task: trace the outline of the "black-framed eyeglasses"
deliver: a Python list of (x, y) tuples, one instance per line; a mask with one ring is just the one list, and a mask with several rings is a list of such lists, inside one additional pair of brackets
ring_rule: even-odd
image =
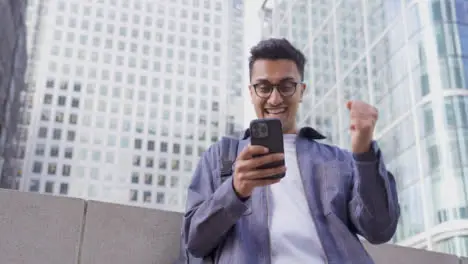
[(300, 83), (298, 82), (290, 81), (286, 81), (278, 84), (272, 84), (267, 82), (263, 82), (251, 85), (254, 89), (256, 94), (260, 97), (265, 99), (270, 97), (273, 92), (274, 89), (277, 89), (281, 96), (286, 97), (290, 97), (294, 95), (296, 91), (297, 87)]

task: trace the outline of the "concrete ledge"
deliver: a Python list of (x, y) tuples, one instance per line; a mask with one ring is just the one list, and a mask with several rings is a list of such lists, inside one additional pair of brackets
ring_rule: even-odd
[(365, 243), (365, 247), (371, 256), (374, 260), (376, 264), (410, 264), (414, 263), (429, 264), (459, 264), (460, 260), (458, 257), (451, 255), (435, 252), (419, 249), (410, 248), (393, 245), (386, 244), (377, 246)]
[[(126, 264), (130, 263), (147, 264), (173, 264), (179, 254), (179, 237), (182, 215), (178, 213), (155, 210), (91, 201), (87, 202), (78, 199), (58, 197), (6, 190), (0, 190), (0, 263), (29, 264)], [(366, 248), (377, 264), (451, 264), (468, 263), (468, 259), (460, 259), (451, 255), (391, 245), (382, 245), (376, 246), (365, 244)]]
[(147, 264), (157, 263), (164, 264), (172, 264), (176, 258), (179, 251), (178, 241), (180, 238), (180, 229), (182, 221), (181, 215), (177, 213), (111, 204), (96, 202), (88, 202), (82, 249), (81, 260), (81, 264), (101, 264), (105, 263), (120, 264), (136, 263)]
[(0, 263), (45, 264), (74, 264), (78, 263), (78, 255), (81, 238), (85, 204), (84, 200), (57, 197), (12, 191), (0, 190)]

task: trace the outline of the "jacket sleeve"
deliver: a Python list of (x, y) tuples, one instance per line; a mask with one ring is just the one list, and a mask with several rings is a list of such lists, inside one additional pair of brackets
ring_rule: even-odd
[(351, 199), (349, 203), (349, 214), (351, 221), (359, 234), (368, 240), (371, 244), (378, 244), (387, 242), (394, 236), (400, 215), (400, 211), (395, 180), (392, 174), (386, 170), (381, 152), (378, 148), (376, 142), (373, 142), (370, 152), (359, 154), (353, 154), (353, 159), (352, 163), (353, 171), (352, 192)]
[(248, 208), (246, 204), (238, 198), (233, 188), (232, 177), (230, 177), (219, 186), (220, 172), (219, 163), (220, 151), (219, 143), (207, 150), (202, 157), (194, 173), (187, 195), (187, 207), (183, 222), (182, 238), (188, 252), (195, 257), (202, 258), (210, 255), (223, 239), (226, 234), (235, 224), (238, 220)]

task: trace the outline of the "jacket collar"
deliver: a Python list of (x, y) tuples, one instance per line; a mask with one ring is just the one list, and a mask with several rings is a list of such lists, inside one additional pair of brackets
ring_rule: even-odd
[[(326, 137), (314, 129), (310, 127), (304, 127), (300, 129), (298, 135), (300, 136), (298, 137), (303, 137), (310, 140), (316, 140), (325, 139)], [(242, 138), (244, 140), (250, 137), (250, 129), (246, 129)]]

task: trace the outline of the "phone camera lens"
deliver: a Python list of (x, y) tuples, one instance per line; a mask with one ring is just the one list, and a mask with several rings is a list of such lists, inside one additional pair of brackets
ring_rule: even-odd
[(256, 124), (252, 126), (252, 134), (254, 137), (258, 137), (258, 125)]
[(257, 123), (252, 126), (252, 130), (251, 132), (253, 137), (259, 138), (263, 138), (268, 137), (268, 128), (267, 124), (263, 123)]

